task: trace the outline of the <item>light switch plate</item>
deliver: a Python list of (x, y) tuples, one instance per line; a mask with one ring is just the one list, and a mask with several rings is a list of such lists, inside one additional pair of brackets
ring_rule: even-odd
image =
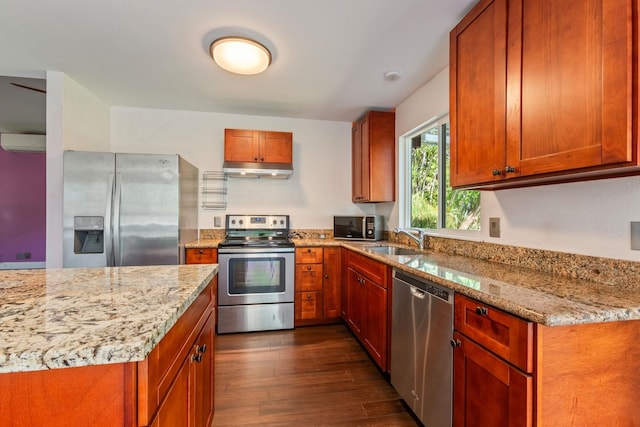
[(499, 238), (500, 236), (500, 218), (489, 218), (489, 227), (490, 225), (489, 233), (490, 237), (494, 237)]
[(640, 222), (631, 222), (631, 250), (640, 250)]
[(214, 216), (214, 227), (221, 227), (221, 217), (219, 216)]

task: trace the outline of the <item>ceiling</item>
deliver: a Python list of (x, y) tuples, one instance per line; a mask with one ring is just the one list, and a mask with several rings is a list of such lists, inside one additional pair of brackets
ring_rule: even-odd
[[(81, 0), (3, 0), (0, 19), (0, 75), (44, 78), (47, 70), (64, 72), (109, 105), (345, 121), (354, 121), (368, 109), (391, 109), (448, 65), (448, 33), (477, 0), (329, 0), (317, 1), (293, 0), (158, 0), (152, 1), (111, 0), (100, 2)], [(218, 68), (209, 57), (208, 44), (221, 35), (253, 36), (271, 49), (274, 61), (265, 73), (254, 76), (237, 76)], [(12, 86), (10, 94), (4, 94), (9, 80), (1, 79), (0, 84), (1, 103), (9, 99), (14, 109), (23, 102), (22, 95), (31, 101), (44, 98), (44, 94)], [(389, 71), (400, 71), (401, 79), (387, 82), (383, 75)], [(12, 107), (0, 107), (0, 131)], [(44, 81), (26, 81), (43, 88)]]

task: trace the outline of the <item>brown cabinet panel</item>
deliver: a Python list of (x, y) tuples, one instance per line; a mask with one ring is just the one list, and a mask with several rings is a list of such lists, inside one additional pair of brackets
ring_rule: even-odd
[(335, 319), (341, 317), (341, 294), (342, 272), (342, 259), (341, 261), (342, 252), (340, 247), (328, 247), (324, 248), (323, 259), (323, 317), (327, 319), (331, 317)]
[(541, 2), (517, 0), (481, 0), (450, 33), (451, 182), (454, 187), (483, 188), (494, 189), (626, 175), (640, 173), (638, 154), (638, 114), (637, 59), (634, 55), (638, 48), (636, 2), (621, 0), (587, 0), (575, 5), (562, 0), (552, 0)]
[(454, 323), (455, 329), (472, 339), (490, 351), (501, 357), (526, 372), (531, 373), (533, 369), (533, 330), (534, 324), (500, 310), (458, 294), (455, 294)]
[(299, 320), (321, 319), (323, 311), (322, 304), (322, 292), (310, 291), (306, 291), (302, 292), (296, 292), (295, 297), (296, 297), (295, 306), (295, 318)]
[[(387, 290), (387, 280), (389, 267), (384, 264), (358, 254), (352, 251), (347, 251), (346, 292), (346, 306), (344, 317), (347, 324), (367, 350), (373, 359), (384, 372), (388, 372), (389, 336), (389, 319), (390, 307), (389, 294)], [(374, 281), (371, 277), (379, 277), (381, 281)]]
[(186, 264), (202, 264), (217, 263), (217, 249), (213, 248), (185, 248), (185, 254)]
[(295, 252), (296, 262), (298, 264), (315, 264), (323, 262), (323, 248), (319, 247), (302, 247), (300, 248), (296, 248)]
[(533, 376), (521, 372), (456, 331), (453, 338), (460, 344), (454, 349), (454, 384), (453, 427), (478, 426), (506, 427), (521, 426), (532, 426), (533, 414)]
[(295, 287), (296, 291), (322, 291), (323, 287), (323, 264), (296, 264), (295, 271)]
[(292, 163), (292, 133), (288, 132), (262, 131), (255, 130), (225, 129), (225, 137), (224, 160), (231, 162), (257, 162), (280, 163)]
[(388, 202), (395, 201), (395, 112), (384, 112), (370, 111), (360, 121), (353, 123), (352, 136), (352, 199), (353, 203), (368, 202)]

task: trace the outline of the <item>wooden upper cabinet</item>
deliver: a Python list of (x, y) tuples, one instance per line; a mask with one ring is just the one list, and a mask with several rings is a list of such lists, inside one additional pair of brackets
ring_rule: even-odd
[(575, 4), (561, 0), (540, 2), (517, 0), (481, 0), (451, 33), (450, 93), (451, 119), (451, 183), (456, 187), (501, 188), (639, 173), (637, 123), (637, 94), (633, 82), (638, 67), (633, 52), (637, 45), (634, 35), (637, 30), (637, 19), (634, 14), (636, 2), (632, 0), (587, 0)]
[(457, 186), (490, 182), (499, 179), (505, 164), (506, 124), (506, 44), (507, 0), (493, 0), (480, 2), (455, 28), (450, 35), (450, 132), (451, 186)]
[(230, 162), (256, 162), (279, 163), (292, 163), (292, 133), (288, 132), (260, 131), (254, 130), (225, 129), (225, 137), (224, 160)]
[(390, 202), (395, 200), (395, 112), (384, 112), (370, 111), (360, 120), (353, 124), (352, 133), (352, 199), (353, 203), (374, 202)]

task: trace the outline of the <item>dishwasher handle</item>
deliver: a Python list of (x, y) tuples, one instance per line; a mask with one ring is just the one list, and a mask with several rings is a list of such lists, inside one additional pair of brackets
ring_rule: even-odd
[(412, 294), (415, 297), (419, 299), (424, 299), (427, 293), (426, 292), (412, 286), (409, 286)]

